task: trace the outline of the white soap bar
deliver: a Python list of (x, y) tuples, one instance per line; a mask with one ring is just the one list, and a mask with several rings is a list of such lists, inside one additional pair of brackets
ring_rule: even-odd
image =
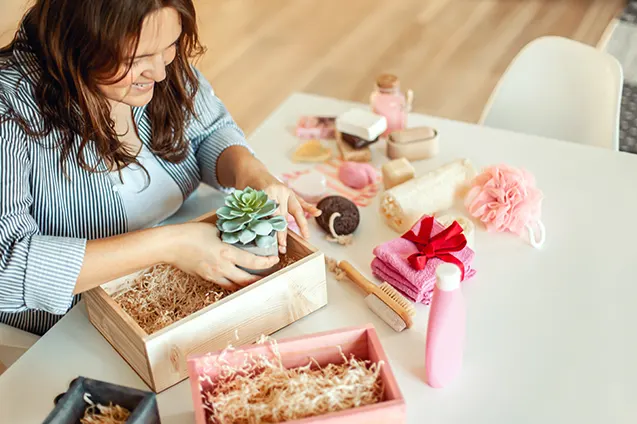
[(316, 203), (326, 194), (327, 188), (327, 184), (326, 177), (322, 174), (316, 171), (311, 171), (310, 173), (304, 174), (289, 182), (290, 188), (306, 201), (312, 203)]
[(358, 137), (368, 141), (372, 141), (378, 138), (387, 128), (387, 121), (385, 117), (363, 109), (351, 109), (337, 117), (336, 122), (336, 128), (338, 131)]

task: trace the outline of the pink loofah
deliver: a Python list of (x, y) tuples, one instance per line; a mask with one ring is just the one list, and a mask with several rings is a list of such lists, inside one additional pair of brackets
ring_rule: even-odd
[(522, 236), (527, 229), (531, 234), (531, 239), (533, 233), (529, 226), (539, 225), (543, 243), (543, 227), (540, 223), (543, 194), (535, 185), (535, 178), (529, 172), (505, 165), (489, 166), (473, 180), (472, 186), (465, 199), (465, 205), (472, 216), (478, 218), (486, 227), (488, 231), (502, 232), (509, 231)]
[(374, 167), (366, 163), (348, 162), (343, 162), (339, 169), (338, 175), (341, 182), (349, 187), (357, 189), (361, 189), (375, 182), (377, 177), (377, 172)]

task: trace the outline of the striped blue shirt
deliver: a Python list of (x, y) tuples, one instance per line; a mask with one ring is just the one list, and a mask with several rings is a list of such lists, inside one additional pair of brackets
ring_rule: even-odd
[[(61, 318), (80, 299), (72, 294), (83, 262), (87, 240), (104, 238), (127, 232), (128, 226), (122, 200), (107, 173), (91, 173), (81, 168), (75, 161), (79, 140), (67, 163), (68, 179), (61, 171), (60, 151), (47, 146), (55, 143), (57, 135), (54, 131), (44, 140), (35, 140), (27, 135), (12, 121), (0, 123), (0, 322), (37, 334), (43, 334)], [(225, 148), (235, 145), (247, 146), (244, 135), (203, 76), (198, 72), (200, 87), (195, 98), (196, 118), (186, 122), (186, 136), (189, 141), (189, 154), (183, 162), (176, 164), (157, 158), (164, 169), (177, 184), (185, 200), (202, 182), (224, 191), (230, 189), (221, 187), (216, 177), (216, 162)], [(6, 69), (0, 70), (0, 114), (6, 113), (8, 105), (29, 122), (41, 122), (43, 118), (34, 99), (34, 84), (39, 72), (36, 58), (29, 50), (20, 48), (15, 50)], [(151, 142), (150, 118), (145, 107), (132, 107), (141, 142), (149, 148)], [(86, 148), (88, 163), (97, 163), (97, 153), (93, 148)], [(21, 42), (27, 39), (21, 31)]]

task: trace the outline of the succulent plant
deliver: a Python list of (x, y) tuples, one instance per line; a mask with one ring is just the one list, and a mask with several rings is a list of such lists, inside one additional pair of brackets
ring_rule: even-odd
[(271, 247), (276, 242), (275, 231), (284, 231), (288, 225), (286, 219), (279, 215), (273, 216), (279, 206), (273, 200), (269, 199), (266, 193), (249, 187), (243, 190), (236, 190), (225, 198), (225, 206), (218, 209), (216, 213), (218, 217), (217, 226), (221, 233), (223, 241), (230, 244), (239, 243), (245, 245), (254, 242), (258, 247), (263, 248)]

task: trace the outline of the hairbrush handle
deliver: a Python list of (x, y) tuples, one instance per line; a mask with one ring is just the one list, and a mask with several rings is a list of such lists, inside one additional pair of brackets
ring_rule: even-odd
[(375, 294), (378, 288), (373, 284), (365, 277), (352, 265), (347, 261), (339, 261), (338, 267), (342, 269), (346, 274), (349, 278), (353, 282), (368, 294)]

